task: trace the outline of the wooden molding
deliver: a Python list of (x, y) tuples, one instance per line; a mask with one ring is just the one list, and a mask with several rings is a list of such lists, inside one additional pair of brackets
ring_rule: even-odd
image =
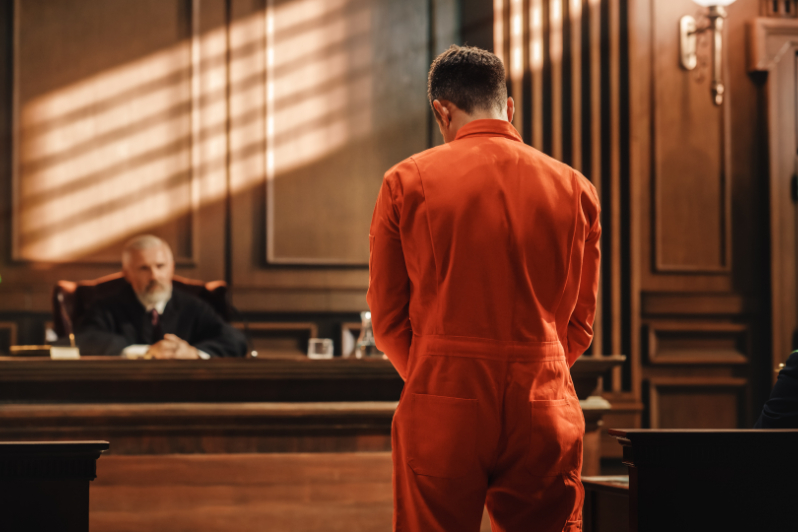
[(736, 294), (698, 293), (678, 293), (642, 292), (641, 297), (642, 314), (647, 316), (660, 315), (682, 315), (686, 316), (699, 315), (719, 315), (738, 316), (742, 314), (751, 314), (757, 310), (756, 302)]
[(751, 350), (749, 326), (744, 324), (702, 322), (664, 322), (652, 321), (645, 325), (648, 331), (648, 362), (657, 365), (679, 364), (683, 365), (710, 364), (748, 364)]
[(0, 353), (10, 353), (10, 346), (17, 344), (17, 337), (18, 327), (15, 322), (0, 322), (0, 331), (8, 331), (4, 334), (8, 334), (8, 341), (7, 345), (4, 343), (0, 343)]
[(798, 19), (786, 19), (763, 17), (759, 17), (749, 22), (748, 28), (749, 34), (749, 72), (767, 72), (773, 69), (790, 50), (798, 45)]
[(769, 183), (770, 241), (772, 350), (772, 360), (774, 367), (786, 360), (793, 348), (793, 336), (798, 324), (798, 310), (795, 306), (795, 300), (798, 295), (795, 274), (798, 261), (798, 248), (796, 244), (796, 211), (790, 192), (792, 177), (795, 173), (796, 111), (795, 93), (798, 88), (795, 77), (795, 54), (798, 49), (798, 20), (782, 20), (756, 17), (749, 25), (749, 51), (751, 71), (767, 72), (767, 105), (769, 152)]

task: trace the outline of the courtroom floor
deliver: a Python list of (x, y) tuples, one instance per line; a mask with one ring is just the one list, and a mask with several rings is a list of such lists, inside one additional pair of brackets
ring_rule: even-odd
[[(384, 532), (392, 530), (391, 453), (283, 453), (269, 454), (102, 456), (97, 463), (97, 478), (90, 487), (90, 529), (94, 532), (221, 532), (226, 531), (249, 532)], [(481, 531), (490, 532), (490, 527), (485, 515)]]

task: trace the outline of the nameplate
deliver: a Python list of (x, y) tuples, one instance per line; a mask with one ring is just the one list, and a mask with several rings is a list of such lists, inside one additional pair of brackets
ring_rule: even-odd
[(50, 355), (51, 359), (56, 360), (76, 360), (80, 358), (79, 348), (75, 347), (60, 347), (54, 346), (50, 348)]

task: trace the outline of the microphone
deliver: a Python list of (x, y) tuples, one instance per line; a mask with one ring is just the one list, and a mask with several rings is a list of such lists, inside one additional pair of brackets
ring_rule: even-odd
[(65, 331), (68, 335), (70, 342), (70, 347), (76, 347), (74, 331), (72, 322), (66, 310), (63, 292), (59, 291), (57, 298), (60, 304), (60, 310), (61, 316), (64, 326)]

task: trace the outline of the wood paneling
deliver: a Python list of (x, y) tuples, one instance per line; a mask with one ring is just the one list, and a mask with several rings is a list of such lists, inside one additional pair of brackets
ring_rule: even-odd
[(391, 485), (391, 453), (324, 453), (320, 454), (276, 454), (172, 456), (107, 456), (98, 461), (98, 479), (91, 484), (90, 527), (93, 532), (131, 532), (145, 530), (191, 530), (197, 532), (219, 532), (231, 530), (250, 532), (267, 530), (275, 532), (376, 532), (390, 529), (393, 504)]
[(749, 363), (750, 342), (749, 327), (742, 324), (699, 322), (651, 322), (647, 324), (648, 330), (648, 362), (655, 365), (676, 364), (692, 365), (711, 364), (745, 364)]
[(266, 108), (266, 241), (268, 264), (339, 264), (368, 265), (368, 227), (383, 173), (395, 163), (428, 147), (428, 139), (422, 133), (427, 125), (426, 74), (428, 67), (428, 17), (426, 1), (344, 0), (322, 3), (299, 0), (269, 0), (267, 11), (274, 31), (267, 29)]
[(741, 428), (746, 427), (748, 403), (748, 380), (739, 378), (707, 377), (664, 377), (649, 380), (649, 405), (650, 427), (654, 429), (661, 428), (708, 429)]
[(0, 287), (0, 307), (6, 310), (48, 310), (51, 288), (58, 279), (80, 280), (98, 277), (118, 269), (120, 245), (132, 235), (148, 231), (160, 235), (172, 245), (180, 273), (195, 278), (222, 278), (224, 270), (224, 169), (213, 149), (219, 140), (217, 107), (212, 106), (220, 91), (207, 80), (218, 76), (220, 52), (214, 49), (214, 36), (224, 24), (223, 2), (212, 0), (187, 0), (105, 3), (72, 0), (56, 4), (20, 1), (9, 3), (0, 20), (15, 39), (4, 41), (10, 76), (1, 83), (11, 107), (3, 109), (0, 124), (8, 144), (6, 173), (0, 177), (3, 187), (0, 223), (0, 243), (5, 251), (0, 257), (4, 283)]
[[(168, 240), (178, 260), (195, 261), (197, 206), (192, 158), (192, 101), (200, 96), (192, 93), (192, 77), (200, 73), (191, 48), (196, 34), (189, 1), (99, 3), (71, 0), (60, 3), (17, 1), (15, 7), (13, 220), (13, 257), (18, 260), (38, 262), (97, 261), (118, 262), (121, 242), (138, 232), (151, 231)], [(133, 28), (147, 20), (147, 39), (137, 38)]]
[[(107, 456), (98, 462), (98, 478), (91, 486), (90, 525), (93, 532), (138, 532), (142, 530), (209, 532), (225, 532), (232, 529), (242, 532), (383, 532), (391, 528), (393, 508), (390, 453), (318, 453), (314, 454), (257, 454), (235, 455)], [(489, 521), (484, 513), (480, 532), (490, 532)]]
[(631, 366), (626, 375), (635, 400), (648, 395), (643, 421), (654, 427), (748, 426), (751, 411), (762, 406), (753, 404), (751, 390), (758, 403), (762, 395), (762, 367), (767, 366), (766, 301), (767, 262), (766, 183), (761, 172), (765, 168), (759, 80), (745, 74), (746, 22), (759, 13), (759, 1), (740, 0), (729, 6), (724, 42), (724, 75), (727, 93), (723, 107), (714, 106), (711, 91), (711, 34), (699, 35), (699, 65), (692, 73), (679, 68), (678, 22), (683, 15), (693, 15), (704, 25), (706, 12), (689, 0), (628, 0), (629, 109), (629, 152), (621, 163), (629, 165), (628, 209), (631, 222), (628, 229), (629, 255), (628, 316)]

